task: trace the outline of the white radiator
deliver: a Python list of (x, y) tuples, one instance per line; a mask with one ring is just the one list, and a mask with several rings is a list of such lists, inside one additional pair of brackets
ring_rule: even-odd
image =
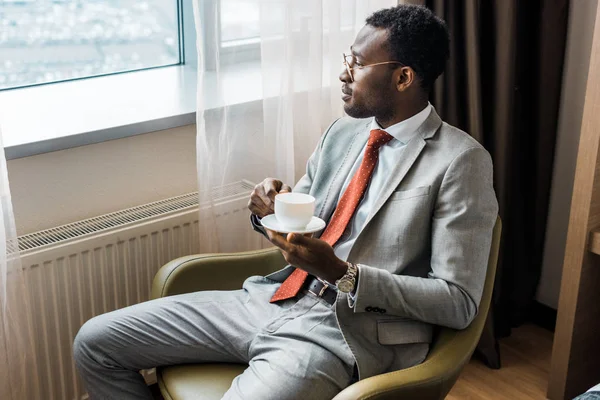
[[(72, 341), (83, 323), (94, 316), (149, 299), (153, 277), (161, 266), (174, 258), (197, 253), (199, 249), (198, 218), (198, 193), (185, 195), (148, 204), (20, 237), (19, 241), (26, 278), (31, 285), (35, 348), (37, 371), (31, 373), (32, 384), (38, 386), (40, 399), (82, 399), (88, 397), (76, 372), (72, 356)], [(242, 243), (246, 246), (251, 240), (256, 240), (256, 248), (265, 244), (250, 228), (247, 206), (248, 196), (254, 185), (245, 180), (216, 189), (213, 196), (218, 221), (231, 229), (221, 234), (228, 243)]]

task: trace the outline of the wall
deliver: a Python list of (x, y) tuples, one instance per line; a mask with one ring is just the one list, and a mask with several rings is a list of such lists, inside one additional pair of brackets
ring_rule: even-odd
[(197, 190), (195, 151), (195, 124), (184, 127), (150, 133), (102, 143), (8, 161), (8, 170), (18, 234), (25, 234), (141, 204)]
[[(18, 234), (25, 234), (122, 209), (198, 190), (196, 162), (196, 125), (161, 131), (29, 157), (8, 161), (8, 169)], [(281, 146), (273, 135), (264, 134), (262, 100), (229, 106), (225, 115), (221, 109), (210, 110), (205, 114), (207, 131), (214, 133), (209, 139), (212, 152), (210, 162), (220, 166), (219, 175), (202, 182), (209, 187), (244, 179), (256, 183), (268, 176), (282, 177), (268, 155), (277, 153), (272, 146)], [(290, 178), (290, 186), (304, 173), (306, 162), (318, 140), (318, 135), (308, 140), (307, 127), (315, 126), (298, 117), (294, 121), (295, 133), (294, 151), (296, 162), (296, 178)], [(302, 116), (307, 115), (308, 96), (303, 92), (298, 94), (294, 109)], [(317, 121), (315, 130), (321, 129)]]
[(598, 0), (571, 0), (568, 35), (563, 76), (562, 93), (552, 185), (541, 279), (537, 294), (537, 300), (550, 307), (557, 309), (568, 224), (575, 169), (589, 64), (596, 9)]

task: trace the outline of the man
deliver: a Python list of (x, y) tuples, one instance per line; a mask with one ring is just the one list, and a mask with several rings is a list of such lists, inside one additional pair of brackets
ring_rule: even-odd
[(137, 370), (163, 365), (197, 362), (249, 362), (249, 368), (234, 380), (225, 399), (330, 399), (355, 380), (415, 365), (426, 359), (434, 324), (463, 329), (474, 319), (482, 293), (497, 204), (492, 185), (492, 164), (488, 153), (470, 136), (442, 122), (426, 99), (434, 81), (443, 71), (448, 55), (448, 34), (444, 23), (423, 7), (403, 5), (373, 13), (357, 36), (340, 77), (346, 116), (331, 124), (308, 162), (306, 174), (293, 189), (316, 197), (316, 214), (329, 223), (318, 239), (295, 234), (281, 235), (263, 229), (259, 219), (273, 212), (274, 194), (291, 189), (282, 182), (271, 178), (256, 186), (249, 203), (255, 228), (267, 234), (291, 265), (269, 276), (248, 278), (241, 290), (229, 292), (199, 292), (150, 301), (88, 320), (73, 344), (76, 361), (92, 398), (145, 399), (152, 398)]

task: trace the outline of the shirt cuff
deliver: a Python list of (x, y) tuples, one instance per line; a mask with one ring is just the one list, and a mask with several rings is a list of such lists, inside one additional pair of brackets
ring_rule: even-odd
[(265, 236), (267, 236), (266, 232), (261, 223), (261, 219), (257, 216), (251, 213), (250, 218), (250, 219), (253, 230), (264, 235)]
[(350, 308), (354, 308), (355, 300), (355, 294), (349, 293), (348, 296), (348, 304)]

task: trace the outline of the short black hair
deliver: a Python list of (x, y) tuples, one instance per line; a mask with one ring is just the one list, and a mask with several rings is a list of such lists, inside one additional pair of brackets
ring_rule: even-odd
[(390, 8), (377, 11), (366, 19), (367, 24), (376, 28), (385, 28), (389, 34), (389, 51), (394, 61), (399, 61), (413, 69), (419, 78), (422, 87), (428, 91), (432, 88), (434, 82), (443, 72), (449, 56), (449, 34), (445, 22), (424, 6), (410, 5), (403, 4)]

